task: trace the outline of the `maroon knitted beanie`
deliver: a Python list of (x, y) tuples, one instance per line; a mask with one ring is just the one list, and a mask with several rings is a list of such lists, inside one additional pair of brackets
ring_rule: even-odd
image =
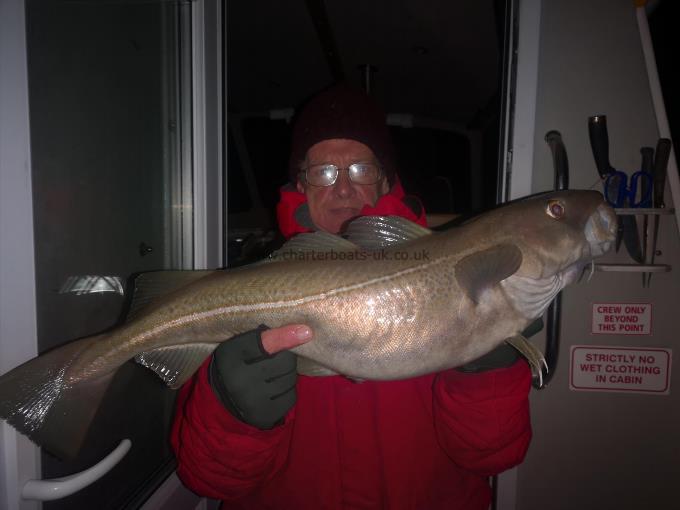
[(381, 165), (391, 185), (396, 171), (394, 149), (389, 130), (386, 123), (386, 115), (373, 99), (362, 90), (343, 83), (340, 83), (322, 91), (306, 103), (297, 116), (293, 126), (291, 154), (289, 165), (290, 177), (293, 183), (297, 182), (297, 176), (308, 149), (319, 142), (331, 139), (351, 139), (362, 143), (371, 148)]

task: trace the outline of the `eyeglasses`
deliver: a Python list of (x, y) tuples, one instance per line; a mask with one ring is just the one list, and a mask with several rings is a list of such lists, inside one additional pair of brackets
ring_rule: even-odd
[[(304, 174), (306, 182), (310, 185), (324, 187), (333, 185), (337, 180), (339, 172), (342, 168), (332, 164), (311, 165), (299, 173)], [(381, 177), (381, 170), (378, 165), (370, 163), (355, 163), (344, 168), (347, 168), (350, 181), (357, 184), (368, 185), (377, 183)]]

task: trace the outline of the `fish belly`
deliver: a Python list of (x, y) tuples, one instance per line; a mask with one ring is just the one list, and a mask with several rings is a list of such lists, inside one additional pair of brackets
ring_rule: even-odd
[[(481, 304), (473, 304), (452, 281), (446, 278), (424, 279), (419, 276), (402, 282), (391, 281), (389, 285), (370, 287), (305, 305), (294, 313), (295, 321), (309, 324), (314, 331), (314, 340), (293, 350), (298, 354), (304, 356), (337, 373), (362, 379), (383, 380), (407, 378), (459, 366), (486, 353), (524, 328), (528, 322), (511, 307), (501, 291), (496, 291)], [(287, 319), (277, 317), (274, 321), (287, 323)]]

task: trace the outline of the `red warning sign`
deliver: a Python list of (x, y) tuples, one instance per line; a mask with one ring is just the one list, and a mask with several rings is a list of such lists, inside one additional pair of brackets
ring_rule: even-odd
[(596, 334), (639, 335), (650, 335), (652, 327), (652, 305), (649, 303), (594, 303), (592, 310), (592, 324), (591, 333)]
[(670, 389), (670, 381), (672, 350), (660, 348), (638, 348), (620, 347), (580, 346), (576, 345), (571, 347), (570, 389), (584, 391), (618, 391), (640, 393), (668, 394)]

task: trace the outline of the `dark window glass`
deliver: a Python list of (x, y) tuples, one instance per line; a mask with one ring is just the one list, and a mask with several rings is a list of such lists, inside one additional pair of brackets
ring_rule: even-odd
[(244, 168), (238, 154), (230, 126), (228, 130), (227, 151), (228, 171), (227, 180), (228, 183), (227, 190), (228, 195), (227, 206), (229, 214), (245, 212), (249, 210), (252, 206), (252, 200), (248, 190), (247, 182), (244, 173)]
[(288, 166), (290, 146), (290, 125), (284, 121), (273, 121), (265, 117), (254, 117), (243, 120), (242, 127), (258, 190), (264, 207), (268, 209), (273, 209), (279, 198), (279, 188), (288, 182)]
[(466, 211), (470, 208), (470, 150), (468, 141), (464, 136), (448, 131), (420, 128), (404, 128), (392, 127), (391, 131), (396, 147), (398, 162), (398, 169), (404, 189), (420, 198), (428, 213), (448, 213)]

